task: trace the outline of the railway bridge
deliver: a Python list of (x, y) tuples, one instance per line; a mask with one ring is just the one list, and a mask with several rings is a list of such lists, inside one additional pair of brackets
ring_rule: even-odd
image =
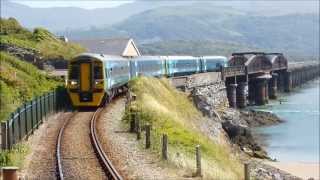
[(288, 63), (288, 61), (282, 53), (247, 52), (242, 53), (233, 53), (228, 63), (229, 67), (221, 68), (221, 72), (222, 80), (224, 80), (227, 88), (227, 94), (230, 106), (235, 107), (244, 108), (247, 104), (252, 105), (263, 105), (267, 103), (269, 99), (277, 99), (277, 91), (290, 92), (292, 88), (299, 86), (303, 83), (318, 76), (320, 70), (318, 62), (298, 63)]

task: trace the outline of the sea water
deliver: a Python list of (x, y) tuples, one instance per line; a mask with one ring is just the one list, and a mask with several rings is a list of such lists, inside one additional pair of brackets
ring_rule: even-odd
[(319, 110), (319, 79), (311, 81), (303, 85), (302, 87), (294, 89), (292, 92), (288, 93), (279, 94), (278, 100), (270, 101), (267, 106), (253, 107), (255, 109), (272, 112), (285, 121), (284, 123), (267, 127), (257, 128), (256, 131), (266, 136), (267, 149), (268, 153), (271, 157), (284, 162), (302, 162), (319, 163)]

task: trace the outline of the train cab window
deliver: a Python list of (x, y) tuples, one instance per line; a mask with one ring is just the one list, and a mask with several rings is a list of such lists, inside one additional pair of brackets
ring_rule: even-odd
[(103, 76), (102, 67), (96, 64), (94, 66), (94, 79), (103, 79)]
[(79, 77), (79, 65), (75, 65), (77, 64), (71, 66), (70, 77), (68, 78), (73, 79), (78, 79)]

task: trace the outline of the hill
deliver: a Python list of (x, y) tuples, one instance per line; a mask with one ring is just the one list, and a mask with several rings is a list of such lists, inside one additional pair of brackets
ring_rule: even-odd
[[(1, 45), (0, 52), (0, 61), (1, 65), (0, 70), (0, 82), (1, 100), (0, 105), (1, 109), (0, 114), (0, 121), (4, 120), (8, 117), (9, 113), (13, 111), (24, 102), (31, 100), (31, 99), (44, 93), (50, 91), (62, 83), (57, 79), (52, 78), (47, 75), (46, 72), (40, 70), (30, 63), (22, 60), (28, 57), (22, 53), (29, 52), (28, 56), (39, 58), (40, 60), (67, 59), (84, 50), (83, 48), (77, 45), (64, 42), (58, 39), (51, 33), (45, 29), (37, 28), (32, 32), (21, 26), (17, 20), (13, 18), (7, 19), (0, 19), (0, 41)], [(17, 51), (12, 51), (12, 49), (23, 50), (23, 52)], [(6, 49), (4, 48), (10, 48), (11, 50)]]
[(186, 6), (162, 7), (146, 11), (130, 17), (123, 21), (112, 26), (85, 31), (74, 31), (70, 37), (75, 39), (86, 38), (93, 38), (117, 36), (125, 36), (132, 37), (140, 44), (151, 43), (162, 41), (175, 41), (179, 40), (194, 41), (217, 41), (229, 43), (234, 43), (266, 50), (280, 51), (288, 54), (306, 56), (318, 56), (319, 52), (319, 18), (318, 14), (290, 14), (278, 16), (257, 16), (230, 8), (221, 8), (209, 5), (199, 4), (198, 5)]
[(142, 54), (155, 55), (189, 55), (198, 56), (218, 54), (220, 55), (229, 56), (234, 52), (249, 51), (259, 51), (259, 49), (254, 47), (250, 47), (243, 44), (235, 43), (220, 41), (213, 41), (203, 40), (205, 41), (197, 40), (190, 41), (184, 40), (174, 40), (170, 41), (162, 41), (151, 43), (137, 44)]
[[(93, 29), (96, 27), (100, 28), (107, 25), (118, 23), (133, 15), (138, 14), (142, 12), (160, 7), (177, 6), (188, 5), (193, 4), (207, 6), (218, 8), (231, 8), (253, 14), (257, 14), (265, 16), (275, 16), (296, 13), (319, 13), (319, 2), (315, 1), (308, 1), (304, 2), (300, 1), (273, 1), (271, 2), (265, 1), (207, 1), (203, 2), (199, 1), (140, 1), (139, 0), (130, 2), (120, 6), (109, 8), (86, 9), (74, 7), (57, 7), (37, 8), (24, 5), (15, 1), (3, 0), (1, 3), (1, 17), (16, 17), (26, 28), (44, 27), (54, 32), (57, 31), (61, 31), (67, 34), (70, 30), (81, 29)], [(30, 4), (38, 4), (34, 2)]]
[(84, 51), (84, 48), (76, 44), (68, 43), (63, 42), (50, 32), (48, 30), (41, 28), (35, 28), (32, 32), (25, 28), (21, 26), (19, 22), (14, 18), (10, 18), (6, 19), (0, 18), (0, 42), (2, 47), (6, 45), (10, 45), (22, 48), (36, 52), (41, 58), (46, 59), (70, 59), (75, 55), (79, 53)]
[(1, 1), (1, 17), (14, 17), (20, 21), (24, 26), (28, 28), (43, 27), (48, 29), (54, 32), (58, 31), (62, 31), (66, 33), (71, 30), (78, 29), (89, 29), (97, 27), (101, 27), (112, 24), (120, 22), (125, 19), (135, 14), (151, 9), (162, 6), (167, 6), (179, 4), (182, 4), (182, 2), (172, 2), (168, 3), (164, 2), (155, 2), (137, 1), (130, 3), (125, 4), (117, 7), (110, 8), (106, 8), (86, 9), (74, 7), (60, 7), (38, 8), (33, 8), (28, 6), (13, 2), (4, 0), (6, 1)]

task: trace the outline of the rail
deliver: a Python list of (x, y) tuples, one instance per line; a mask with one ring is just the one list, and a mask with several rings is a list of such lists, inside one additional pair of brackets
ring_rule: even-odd
[(99, 140), (96, 130), (96, 120), (102, 110), (102, 108), (99, 108), (94, 114), (91, 120), (90, 127), (90, 132), (92, 143), (98, 158), (100, 161), (100, 163), (104, 170), (109, 180), (122, 180), (122, 178), (118, 172), (117, 172), (115, 167), (113, 166), (111, 162), (108, 158), (103, 149)]
[[(103, 108), (98, 108), (94, 113), (91, 118), (90, 123), (90, 138), (92, 146), (101, 166), (104, 171), (105, 175), (106, 175), (108, 180), (122, 180), (122, 178), (105, 153), (102, 147), (97, 134), (96, 129), (96, 120), (99, 116)], [(60, 130), (58, 135), (56, 149), (57, 170), (56, 176), (57, 174), (57, 179), (63, 180), (64, 179), (64, 175), (62, 163), (61, 151), (61, 147), (62, 137), (65, 130), (65, 128), (72, 117), (65, 121)]]

